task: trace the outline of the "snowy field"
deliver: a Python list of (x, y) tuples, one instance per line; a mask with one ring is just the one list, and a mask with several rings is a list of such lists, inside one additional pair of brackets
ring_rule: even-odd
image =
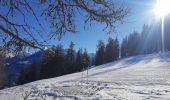
[(63, 76), (34, 82), (23, 85), (10, 88), (2, 90), (0, 90), (0, 100), (86, 100), (97, 99), (126, 100), (170, 100), (170, 51), (164, 55), (160, 54), (142, 55), (123, 59), (116, 62), (105, 64), (100, 66), (94, 67), (89, 70), (88, 81), (87, 78), (87, 74), (84, 70), (84, 77), (82, 82), (82, 72)]

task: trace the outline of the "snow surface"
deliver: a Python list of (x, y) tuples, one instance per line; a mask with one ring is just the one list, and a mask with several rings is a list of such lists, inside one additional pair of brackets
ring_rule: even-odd
[(84, 70), (84, 77), (82, 82), (82, 74), (81, 72), (54, 78), (42, 80), (30, 83), (23, 85), (10, 88), (2, 90), (0, 90), (0, 100), (80, 100), (102, 99), (121, 100), (149, 100), (147, 99), (156, 100), (170, 100), (170, 51), (164, 54), (166, 55), (160, 54), (142, 55), (123, 59), (115, 62), (102, 65), (96, 67), (92, 67), (89, 71), (88, 80), (87, 79), (87, 74)]

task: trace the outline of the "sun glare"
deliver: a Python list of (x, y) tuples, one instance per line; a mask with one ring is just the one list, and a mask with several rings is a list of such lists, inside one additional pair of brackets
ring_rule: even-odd
[(155, 14), (160, 17), (164, 17), (166, 14), (170, 13), (170, 7), (169, 3), (170, 5), (170, 0), (157, 0), (157, 2), (154, 9)]

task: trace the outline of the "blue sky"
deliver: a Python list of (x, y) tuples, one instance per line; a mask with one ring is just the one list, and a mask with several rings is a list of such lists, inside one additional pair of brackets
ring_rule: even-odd
[[(66, 35), (60, 40), (62, 41), (54, 40), (50, 41), (51, 44), (63, 44), (64, 48), (68, 48), (69, 45), (72, 40), (75, 44), (75, 49), (78, 50), (78, 48), (86, 48), (89, 53), (95, 53), (96, 49), (96, 46), (99, 40), (103, 40), (106, 44), (109, 37), (116, 38), (116, 37), (119, 39), (120, 43), (122, 39), (126, 36), (134, 31), (136, 31), (140, 32), (144, 24), (148, 24), (152, 23), (155, 19), (154, 13), (152, 11), (156, 2), (156, 0), (122, 0), (124, 5), (128, 7), (130, 9), (130, 13), (128, 15), (125, 19), (123, 24), (117, 24), (116, 26), (116, 30), (115, 32), (108, 35), (108, 34), (104, 31), (101, 30), (105, 27), (103, 25), (99, 24), (96, 23), (91, 25), (91, 28), (90, 25), (86, 25), (86, 27), (84, 30), (83, 20), (81, 16), (76, 17), (76, 23), (78, 32), (74, 34), (72, 33), (66, 33)], [(29, 15), (27, 15), (27, 19), (31, 22), (31, 25), (35, 25), (36, 27), (36, 24), (34, 20), (29, 18)], [(40, 18), (40, 20), (43, 25), (43, 26), (47, 27), (49, 25), (43, 20), (45, 19)], [(5, 13), (6, 11), (5, 9), (1, 9), (1, 11)], [(36, 9), (38, 13), (38, 10), (40, 8), (37, 7), (38, 9)], [(21, 20), (19, 17), (17, 20)], [(48, 27), (47, 30), (50, 30)], [(45, 35), (44, 37), (46, 37)]]
[(70, 43), (70, 41), (73, 41), (75, 44), (76, 50), (79, 48), (87, 48), (87, 51), (91, 53), (94, 53), (96, 50), (96, 46), (98, 42), (98, 40), (103, 40), (106, 44), (109, 37), (116, 38), (116, 37), (119, 39), (120, 43), (122, 39), (126, 36), (134, 31), (136, 31), (140, 32), (142, 28), (143, 24), (150, 24), (155, 19), (152, 10), (156, 1), (157, 0), (124, 0), (124, 5), (128, 6), (130, 8), (130, 12), (129, 14), (124, 21), (126, 21), (122, 24), (119, 24), (117, 25), (115, 33), (113, 33), (109, 35), (105, 34), (107, 33), (103, 31), (102, 32), (103, 26), (99, 24), (95, 24), (90, 27), (88, 25), (86, 29), (82, 28), (83, 27), (81, 21), (82, 23), (81, 19), (78, 20), (81, 20), (77, 23), (79, 27), (78, 28), (79, 32), (75, 33), (77, 34), (68, 33), (63, 37), (61, 41), (55, 41), (58, 43), (62, 43), (66, 49)]

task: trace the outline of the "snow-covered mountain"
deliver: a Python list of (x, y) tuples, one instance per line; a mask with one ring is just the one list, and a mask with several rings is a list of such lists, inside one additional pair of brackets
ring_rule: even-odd
[(82, 82), (82, 74), (81, 72), (54, 78), (42, 80), (30, 83), (23, 85), (10, 88), (2, 90), (0, 90), (0, 100), (23, 100), (23, 98), (33, 100), (37, 99), (42, 100), (76, 100), (83, 99), (81, 100), (94, 99), (100, 99), (123, 100), (149, 100), (147, 99), (156, 100), (168, 100), (170, 97), (170, 52), (164, 54), (159, 54), (141, 55), (123, 59), (116, 62), (104, 64), (99, 66), (93, 67), (89, 69), (88, 80), (87, 79), (87, 75), (85, 70), (83, 80)]
[(19, 76), (20, 76), (20, 72), (25, 68), (29, 67), (30, 65), (33, 61), (34, 60), (36, 60), (38, 64), (41, 64), (42, 58), (42, 52), (40, 51), (37, 52), (31, 55), (18, 55), (14, 57), (10, 58), (6, 60), (6, 70), (8, 78), (10, 83), (15, 83)]

